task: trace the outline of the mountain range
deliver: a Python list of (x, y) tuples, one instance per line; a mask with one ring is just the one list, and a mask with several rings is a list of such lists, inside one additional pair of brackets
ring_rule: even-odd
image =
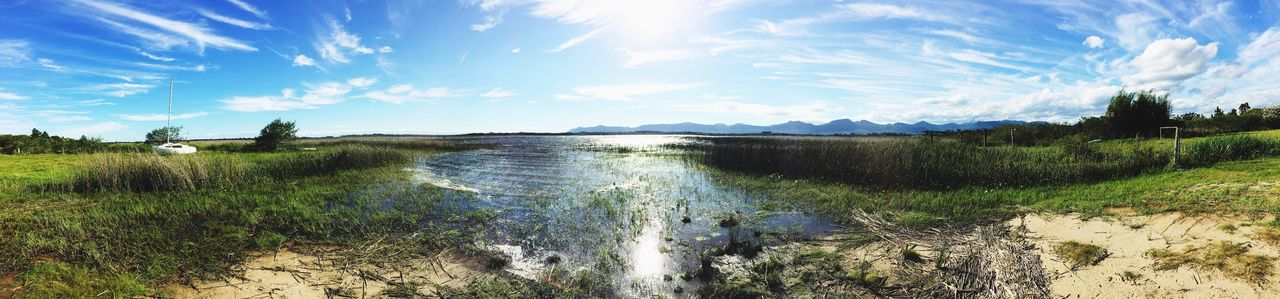
[(757, 134), (766, 132), (784, 134), (826, 135), (845, 134), (877, 134), (884, 133), (907, 134), (918, 134), (928, 131), (938, 131), (988, 129), (1010, 124), (1025, 124), (1029, 122), (1014, 120), (980, 121), (964, 123), (935, 124), (923, 121), (911, 124), (903, 123), (882, 124), (871, 122), (866, 120), (854, 121), (847, 119), (840, 119), (821, 124), (816, 124), (798, 121), (791, 121), (779, 124), (765, 126), (742, 124), (700, 124), (687, 122), (671, 124), (649, 124), (632, 127), (608, 126), (579, 127), (571, 129), (569, 133), (620, 133), (643, 132), (692, 133), (725, 134)]

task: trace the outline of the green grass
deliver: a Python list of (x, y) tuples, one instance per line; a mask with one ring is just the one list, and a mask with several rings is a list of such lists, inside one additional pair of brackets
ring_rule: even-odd
[[(206, 153), (176, 157), (102, 155), (27, 155), (1, 156), (0, 171), (0, 227), (0, 277), (18, 273), (14, 283), (22, 286), (16, 296), (32, 298), (159, 295), (155, 288), (170, 282), (223, 276), (251, 250), (271, 250), (289, 243), (357, 243), (373, 235), (420, 231), (423, 218), (443, 196), (444, 190), (411, 183), (402, 168), (411, 160), (410, 153), (399, 150), (334, 148), (311, 152), (261, 153)], [(196, 176), (219, 183), (193, 183), (180, 188), (134, 188), (134, 182), (153, 182), (147, 176)], [(85, 184), (96, 176), (118, 176), (125, 172), (145, 179), (122, 185), (101, 184), (99, 188), (45, 188), (52, 184)], [(452, 240), (435, 240), (437, 250)], [(235, 178), (213, 178), (231, 173)]]
[(749, 191), (769, 194), (774, 199), (760, 203), (765, 209), (802, 208), (837, 218), (848, 216), (848, 211), (859, 209), (888, 214), (903, 224), (924, 225), (946, 222), (997, 221), (1027, 209), (1058, 212), (1077, 212), (1097, 216), (1112, 208), (1132, 208), (1144, 213), (1179, 211), (1191, 213), (1221, 211), (1256, 213), (1271, 213), (1277, 206), (1272, 202), (1280, 193), (1276, 187), (1266, 184), (1280, 184), (1280, 157), (1222, 163), (1208, 167), (1172, 172), (1161, 172), (1110, 181), (1020, 188), (985, 188), (971, 187), (947, 191), (929, 190), (878, 190), (855, 185), (809, 180), (793, 180), (774, 177), (752, 176), (706, 168), (724, 183), (742, 187)]
[[(1280, 207), (1273, 202), (1280, 194), (1280, 158), (1272, 157), (1218, 163), (1213, 165), (1176, 171), (1155, 171), (1135, 176), (1090, 183), (1068, 183), (1026, 187), (964, 187), (947, 190), (909, 189), (886, 189), (819, 179), (789, 179), (784, 177), (751, 175), (709, 167), (701, 167), (725, 184), (741, 187), (749, 191), (771, 195), (772, 200), (761, 202), (762, 209), (796, 208), (806, 209), (840, 219), (848, 215), (848, 211), (858, 209), (882, 213), (904, 225), (927, 225), (948, 222), (998, 221), (1027, 210), (1061, 212), (1077, 212), (1089, 215), (1101, 215), (1113, 208), (1131, 208), (1141, 213), (1154, 213), (1176, 211), (1192, 213), (1215, 212), (1271, 213)], [(1163, 142), (1173, 145), (1171, 140), (1117, 141), (1102, 142), (1103, 151), (1110, 147), (1161, 147)], [(1280, 130), (1252, 132), (1245, 135), (1280, 139)], [(1191, 138), (1188, 143), (1202, 142), (1207, 138)]]

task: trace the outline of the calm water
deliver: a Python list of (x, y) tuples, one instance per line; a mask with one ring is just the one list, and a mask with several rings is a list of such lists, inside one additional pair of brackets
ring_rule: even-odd
[[(596, 271), (608, 278), (614, 291), (622, 297), (647, 297), (658, 294), (677, 297), (685, 297), (696, 288), (697, 280), (682, 281), (679, 274), (698, 268), (698, 252), (736, 240), (768, 244), (783, 239), (831, 232), (838, 229), (827, 221), (799, 212), (758, 211), (753, 203), (768, 199), (715, 182), (714, 178), (681, 157), (680, 153), (664, 149), (663, 145), (694, 141), (680, 136), (565, 136), (480, 137), (467, 140), (490, 145), (490, 149), (444, 154), (421, 161), (416, 167), (418, 180), (455, 190), (448, 201), (455, 209), (492, 211), (497, 217), (486, 223), (488, 246), (513, 256), (513, 273), (534, 279), (549, 267), (547, 257), (558, 256), (562, 260), (559, 266), (572, 271)], [(719, 221), (735, 214), (742, 215), (742, 224), (736, 229), (720, 227)], [(680, 285), (686, 292), (677, 296), (671, 292)], [(663, 281), (664, 274), (672, 277), (672, 281)]]

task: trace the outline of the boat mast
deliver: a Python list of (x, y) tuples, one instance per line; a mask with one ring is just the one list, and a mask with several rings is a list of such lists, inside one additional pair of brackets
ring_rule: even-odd
[(170, 137), (172, 134), (171, 120), (172, 110), (173, 86), (173, 82), (171, 78), (170, 83), (170, 87), (168, 103), (168, 112), (166, 120), (166, 143), (170, 143)]

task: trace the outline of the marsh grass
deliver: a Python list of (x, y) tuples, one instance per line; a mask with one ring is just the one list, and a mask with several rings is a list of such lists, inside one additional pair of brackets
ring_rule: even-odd
[(1274, 273), (1273, 263), (1276, 258), (1259, 255), (1248, 254), (1249, 247), (1248, 243), (1234, 243), (1226, 241), (1220, 241), (1202, 246), (1188, 246), (1180, 252), (1166, 249), (1152, 249), (1145, 254), (1154, 260), (1154, 269), (1159, 270), (1173, 270), (1185, 266), (1205, 270), (1215, 270), (1229, 278), (1243, 280), (1247, 282), (1260, 285), (1268, 282), (1267, 278)]
[(1095, 265), (1107, 258), (1110, 254), (1107, 250), (1097, 245), (1082, 243), (1075, 241), (1065, 241), (1054, 246), (1053, 252), (1065, 261), (1070, 269), (1074, 270), (1083, 267)]
[(1198, 166), (1210, 165), (1226, 161), (1245, 160), (1263, 157), (1280, 155), (1280, 141), (1262, 138), (1244, 134), (1233, 134), (1208, 137), (1189, 144), (1186, 149), (1185, 159), (1189, 165)]
[(366, 146), (345, 146), (336, 149), (320, 152), (301, 153), (257, 161), (229, 155), (211, 156), (198, 155), (164, 156), (149, 154), (120, 154), (102, 155), (92, 160), (68, 181), (45, 184), (40, 187), (46, 191), (67, 191), (83, 193), (100, 192), (140, 192), (191, 191), (204, 188), (231, 189), (238, 186), (296, 178), (331, 174), (341, 170), (364, 169), (409, 162), (413, 157), (407, 152), (386, 148)]
[(845, 139), (705, 138), (705, 142), (691, 143), (685, 147), (701, 153), (695, 159), (710, 166), (755, 175), (777, 175), (787, 178), (809, 178), (878, 188), (901, 189), (947, 189), (969, 186), (992, 187), (1020, 187), (1098, 181), (1136, 175), (1163, 167), (1169, 162), (1169, 155), (1148, 148), (1135, 146), (1123, 151), (1097, 151), (1086, 144), (1072, 147), (1068, 151), (1058, 147), (1023, 148), (1015, 147), (981, 147), (964, 143), (905, 138), (883, 141), (864, 141)]
[(162, 296), (152, 288), (171, 282), (226, 277), (230, 265), (240, 262), (250, 250), (274, 250), (294, 243), (355, 244), (375, 235), (408, 233), (427, 237), (433, 251), (450, 244), (463, 247), (468, 234), (449, 227), (422, 224), (446, 193), (442, 189), (412, 183), (401, 169), (418, 155), (429, 152), (366, 146), (343, 146), (311, 152), (263, 153), (202, 153), (190, 156), (173, 156), (101, 154), (79, 156), (31, 155), (14, 158), (29, 160), (54, 159), (59, 163), (28, 163), (49, 173), (36, 179), (0, 177), (8, 185), (0, 201), (7, 213), (0, 213), (0, 274), (20, 273), (6, 289), (17, 287), (19, 298)]

